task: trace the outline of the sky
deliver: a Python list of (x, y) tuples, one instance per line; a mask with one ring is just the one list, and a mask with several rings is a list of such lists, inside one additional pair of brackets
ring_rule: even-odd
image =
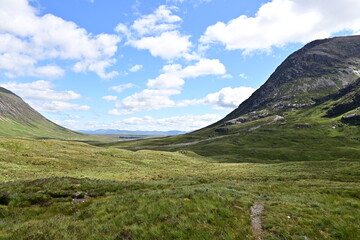
[(360, 34), (360, 0), (354, 0), (147, 0), (0, 0), (0, 85), (14, 92), (51, 121), (74, 130), (116, 129), (127, 130), (173, 130), (192, 131), (206, 126), (223, 118), (262, 85), (276, 68), (286, 57), (312, 40), (344, 35)]

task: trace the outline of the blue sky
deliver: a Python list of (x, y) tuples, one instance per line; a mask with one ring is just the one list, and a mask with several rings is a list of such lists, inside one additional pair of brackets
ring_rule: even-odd
[(141, 130), (179, 130), (190, 131), (203, 127), (220, 119), (230, 112), (262, 85), (279, 64), (290, 54), (311, 40), (341, 35), (356, 34), (360, 32), (360, 0), (274, 0), (270, 1), (244, 0), (76, 0), (0, 0), (0, 85), (14, 92), (52, 121), (75, 130), (108, 129)]

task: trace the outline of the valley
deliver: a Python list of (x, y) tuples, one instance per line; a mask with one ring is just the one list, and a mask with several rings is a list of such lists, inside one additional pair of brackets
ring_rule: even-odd
[(74, 132), (49, 121), (34, 110), (19, 97), (6, 89), (0, 88), (0, 239), (215, 239), (303, 239), (332, 239), (355, 240), (360, 236), (360, 176), (359, 77), (353, 69), (358, 68), (360, 40), (359, 35), (315, 41), (291, 55), (275, 71), (266, 83), (236, 109), (223, 119), (207, 127), (181, 135), (139, 139), (126, 141)]

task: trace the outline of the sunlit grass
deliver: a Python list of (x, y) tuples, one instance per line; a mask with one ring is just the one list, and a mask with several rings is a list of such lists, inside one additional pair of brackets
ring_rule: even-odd
[[(350, 160), (281, 162), (272, 164), (252, 163), (220, 163), (189, 151), (169, 152), (142, 150), (134, 152), (120, 149), (97, 147), (82, 143), (51, 140), (18, 139), (0, 138), (0, 166), (1, 170), (0, 199), (0, 239), (253, 239), (251, 228), (249, 207), (258, 200), (266, 207), (263, 216), (264, 239), (356, 239), (359, 234), (360, 214), (360, 161)], [(84, 203), (74, 203), (74, 199), (84, 199)]]

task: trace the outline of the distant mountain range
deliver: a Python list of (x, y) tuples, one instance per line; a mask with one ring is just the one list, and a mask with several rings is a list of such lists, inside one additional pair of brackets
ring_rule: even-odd
[(89, 134), (110, 134), (129, 135), (144, 135), (148, 136), (149, 135), (164, 136), (168, 136), (184, 134), (187, 132), (174, 130), (168, 131), (132, 131), (126, 130), (106, 129), (99, 129), (97, 130), (79, 130), (79, 132)]

